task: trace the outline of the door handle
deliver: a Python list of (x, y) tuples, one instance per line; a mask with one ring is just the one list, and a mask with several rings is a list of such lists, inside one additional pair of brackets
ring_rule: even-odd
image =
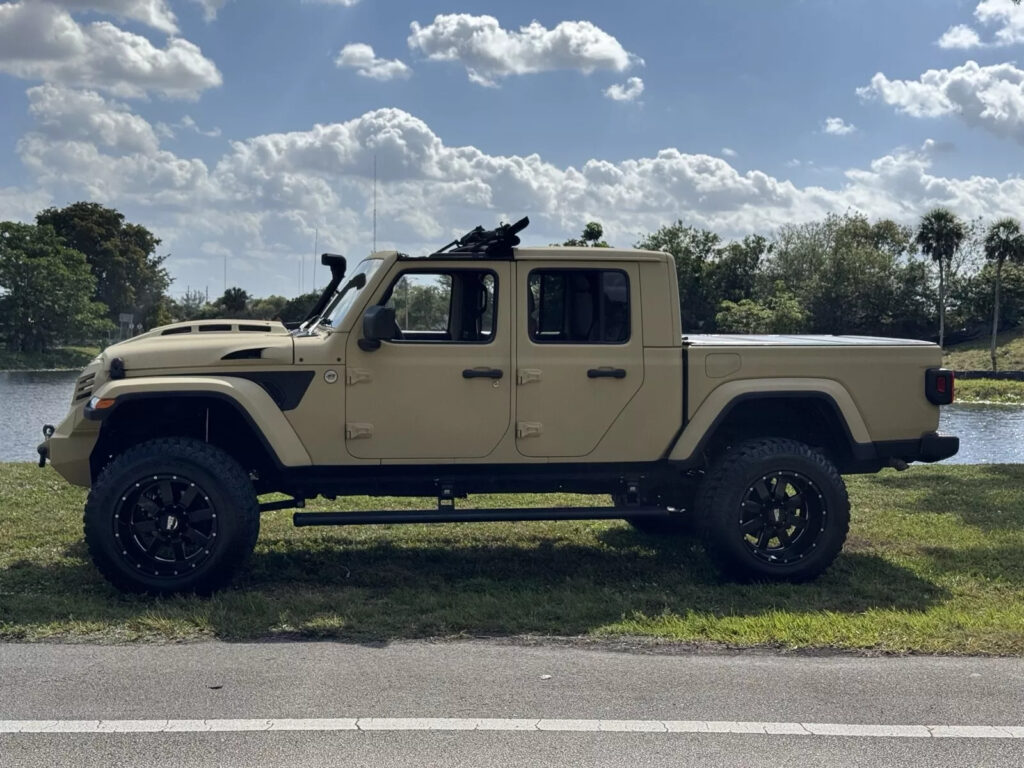
[(503, 376), (503, 372), (501, 369), (489, 368), (473, 368), (463, 370), (462, 376), (467, 379), (480, 378), (501, 379)]
[(593, 368), (588, 370), (587, 374), (588, 378), (594, 379), (599, 378), (607, 378), (624, 379), (627, 374), (627, 370), (620, 368)]

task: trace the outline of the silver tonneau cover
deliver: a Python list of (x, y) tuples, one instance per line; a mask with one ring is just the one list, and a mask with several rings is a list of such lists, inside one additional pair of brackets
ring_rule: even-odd
[(866, 346), (918, 346), (931, 344), (931, 342), (907, 339), (861, 336), (809, 335), (755, 335), (733, 334), (690, 334), (682, 336), (683, 346)]

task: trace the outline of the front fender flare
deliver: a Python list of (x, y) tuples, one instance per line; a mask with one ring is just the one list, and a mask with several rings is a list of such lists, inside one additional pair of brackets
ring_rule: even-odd
[[(312, 462), (306, 449), (279, 407), (260, 385), (246, 379), (227, 376), (154, 376), (109, 381), (92, 394), (94, 399), (114, 399), (114, 404), (109, 410), (114, 411), (119, 403), (143, 399), (157, 399), (163, 397), (213, 397), (230, 402), (252, 426), (280, 465), (287, 467), (310, 466)], [(86, 418), (103, 419), (102, 411), (92, 411), (86, 406)]]

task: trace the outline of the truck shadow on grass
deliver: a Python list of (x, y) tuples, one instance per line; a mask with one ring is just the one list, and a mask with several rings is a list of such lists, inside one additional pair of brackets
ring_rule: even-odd
[(949, 597), (945, 589), (876, 554), (845, 552), (825, 576), (811, 584), (735, 584), (720, 581), (696, 540), (650, 538), (618, 524), (568, 524), (569, 531), (550, 537), (550, 527), (503, 536), (453, 525), (396, 534), (390, 541), (387, 531), (321, 534), (310, 538), (269, 532), (234, 587), (207, 599), (192, 597), (161, 599), (121, 596), (98, 577), (80, 544), (72, 545), (61, 562), (47, 565), (21, 560), (0, 571), (0, 637), (32, 636), (31, 628), (51, 627), (62, 635), (76, 632), (59, 628), (71, 622), (79, 631), (114, 638), (211, 636), (236, 640), (276, 637), (330, 638), (361, 642), (442, 636), (576, 635), (624, 631), (623, 622), (687, 616), (712, 623), (723, 618), (776, 617), (783, 623), (809, 616), (849, 616), (876, 609), (921, 612)]

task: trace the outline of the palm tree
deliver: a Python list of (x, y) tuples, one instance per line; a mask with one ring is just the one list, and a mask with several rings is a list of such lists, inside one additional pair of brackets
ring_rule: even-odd
[(950, 262), (966, 236), (966, 228), (962, 220), (947, 208), (936, 208), (923, 216), (915, 240), (924, 253), (939, 263), (939, 318), (940, 322), (939, 337), (940, 348), (944, 345), (945, 285), (946, 265)]
[(984, 250), (986, 258), (996, 263), (994, 298), (993, 325), (990, 350), (992, 371), (997, 371), (996, 349), (999, 320), (1001, 276), (1003, 265), (1007, 259), (1018, 263), (1024, 259), (1024, 235), (1019, 222), (1011, 218), (1004, 218), (993, 223), (988, 230), (984, 242)]

